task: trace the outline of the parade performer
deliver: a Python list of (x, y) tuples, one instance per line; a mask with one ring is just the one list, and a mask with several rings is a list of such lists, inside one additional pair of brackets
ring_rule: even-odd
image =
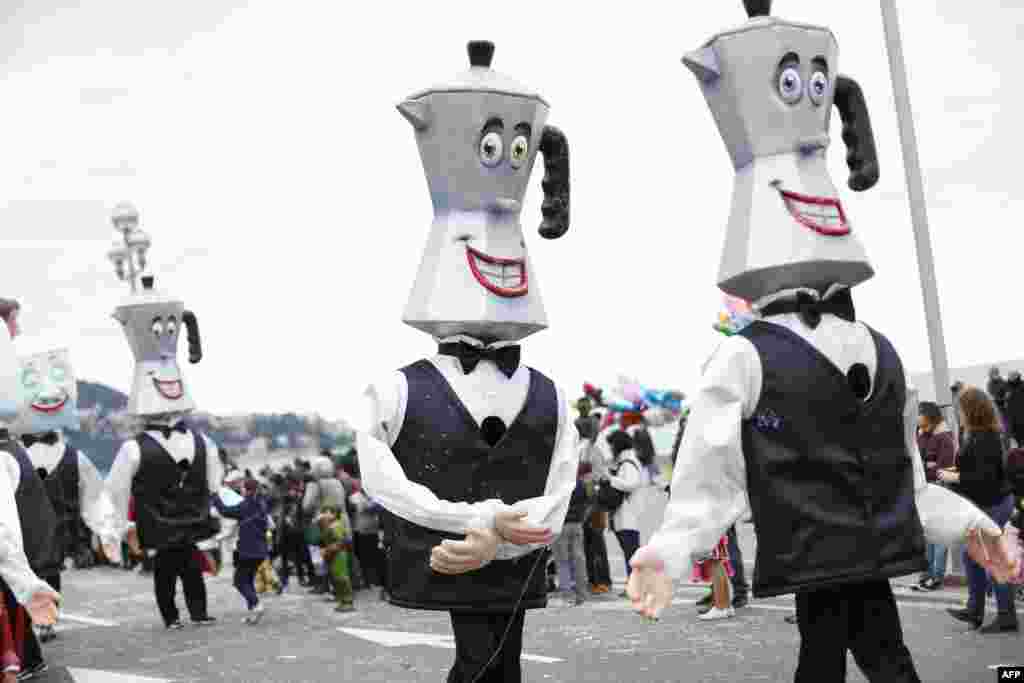
[(17, 319), (20, 306), (16, 301), (0, 298), (0, 316), (6, 324), (0, 330), (0, 457), (0, 585), (4, 597), (4, 613), (13, 634), (15, 651), (21, 663), (14, 662), (5, 646), (3, 656), (6, 670), (20, 664), (19, 680), (28, 680), (47, 671), (39, 642), (30, 625), (51, 626), (56, 622), (61, 595), (39, 576), (57, 572), (61, 561), (60, 549), (57, 543), (58, 521), (44, 484), (19, 442), (10, 435), (9, 428), (18, 416), (22, 397), (18, 376), (18, 364), (12, 341), (19, 332)]
[(187, 331), (190, 363), (198, 363), (202, 357), (198, 325), (195, 315), (184, 308), (183, 302), (155, 290), (153, 275), (142, 276), (142, 291), (132, 295), (115, 310), (114, 318), (121, 324), (134, 355), (136, 369), (127, 411), (145, 424), (143, 430), (120, 447), (106, 482), (114, 512), (101, 535), (107, 557), (116, 557), (127, 528), (128, 500), (134, 496), (137, 537), (142, 549), (154, 551), (154, 589), (160, 614), (167, 629), (182, 629), (175, 597), (177, 579), (181, 577), (187, 607), (193, 624), (204, 625), (216, 621), (207, 613), (207, 596), (197, 543), (216, 535), (220, 526), (211, 513), (211, 495), (218, 495), (222, 480), (222, 465), (216, 443), (183, 420), (196, 407), (177, 363), (178, 338), (182, 327)]
[[(60, 574), (66, 558), (72, 557), (79, 564), (83, 548), (90, 553), (92, 530), (100, 530), (105, 511), (104, 484), (102, 476), (90, 459), (65, 441), (62, 432), (64, 428), (78, 428), (77, 385), (67, 350), (61, 349), (20, 358), (19, 379), (22, 392), (19, 415), (11, 429), (12, 433), (19, 434), (34, 469), (43, 477), (47, 494), (57, 516), (58, 528), (56, 540), (61, 560), (50, 572), (42, 576), (58, 593), (61, 589)], [(52, 626), (40, 626), (40, 638), (45, 643), (57, 634)]]
[(565, 394), (540, 372), (519, 364), (519, 341), (548, 325), (519, 220), (521, 203), (537, 151), (543, 153), (545, 166), (542, 237), (558, 238), (568, 230), (569, 206), (568, 149), (564, 134), (545, 123), (549, 106), (540, 97), (490, 68), (494, 44), (479, 40), (468, 45), (471, 68), (455, 80), (410, 97), (397, 107), (414, 128), (436, 215), (403, 321), (438, 340), (438, 355), (411, 364), (367, 390), (370, 412), (357, 437), (363, 486), (383, 507), (391, 604), (401, 607), (450, 611), (457, 656), (447, 681), (521, 681), (520, 660), (525, 610), (546, 606), (545, 563), (554, 534), (560, 531), (577, 478), (576, 435)]
[(927, 484), (914, 439), (917, 394), (908, 388), (901, 361), (887, 338), (855, 319), (851, 289), (874, 274), (840, 201), (825, 164), (829, 112), (834, 102), (842, 118), (852, 190), (864, 191), (878, 179), (877, 158), (863, 94), (853, 80), (837, 73), (837, 45), (831, 30), (768, 17), (770, 2), (748, 0), (749, 23), (718, 35), (683, 60), (698, 78), (737, 171), (719, 282), (722, 291), (752, 302), (761, 319), (723, 342), (705, 366), (673, 475), (670, 500), (661, 529), (634, 555), (628, 593), (637, 611), (654, 619), (672, 600), (672, 586), (692, 560), (705, 558), (749, 504), (758, 540), (754, 589), (755, 598), (795, 593), (801, 643), (795, 681), (845, 681), (848, 649), (870, 682), (920, 681), (904, 639), (889, 579), (925, 570), (925, 539), (950, 545), (967, 541), (972, 555), (1002, 579), (1009, 575), (1012, 566), (1000, 527), (970, 503), (940, 487)]

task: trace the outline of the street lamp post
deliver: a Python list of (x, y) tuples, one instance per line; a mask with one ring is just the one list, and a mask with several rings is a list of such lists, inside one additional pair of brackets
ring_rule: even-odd
[(146, 265), (146, 253), (151, 244), (151, 239), (148, 234), (138, 228), (139, 214), (136, 208), (128, 202), (121, 202), (114, 208), (111, 218), (114, 228), (122, 234), (122, 240), (116, 243), (108, 252), (108, 257), (114, 265), (116, 274), (120, 280), (129, 282), (132, 293), (136, 293), (136, 278), (144, 272)]

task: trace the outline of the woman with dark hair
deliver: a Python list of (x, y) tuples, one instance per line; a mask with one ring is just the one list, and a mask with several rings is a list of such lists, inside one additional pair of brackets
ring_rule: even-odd
[[(925, 466), (927, 482), (938, 483), (938, 471), (956, 467), (956, 447), (953, 434), (946, 424), (942, 412), (934, 402), (920, 402), (919, 409), (917, 440), (918, 448)], [(920, 578), (917, 590), (931, 591), (940, 589), (944, 582), (949, 548), (941, 544), (929, 543), (927, 549), (929, 568)]]
[(18, 324), (18, 317), (20, 310), (20, 305), (17, 301), (12, 299), (0, 298), (0, 316), (7, 325), (10, 336), (12, 339), (18, 336), (20, 332), (20, 328)]
[[(942, 469), (938, 471), (938, 480), (951, 485), (955, 491), (978, 506), (998, 525), (1005, 526), (1013, 511), (1014, 504), (1004, 467), (1002, 437), (995, 405), (986, 393), (974, 387), (968, 387), (959, 395), (959, 414), (966, 435), (958, 458), (958, 470)], [(969, 596), (966, 609), (948, 611), (956, 619), (967, 622), (984, 634), (1018, 630), (1018, 622), (1015, 610), (1015, 592), (1012, 586), (993, 581), (984, 568), (974, 561), (965, 550), (963, 561), (968, 580)], [(998, 605), (998, 617), (991, 624), (982, 627), (986, 596), (990, 583)]]
[(608, 473), (607, 482), (613, 488), (624, 493), (626, 497), (612, 515), (611, 526), (622, 549), (625, 558), (627, 578), (632, 569), (629, 563), (639, 546), (639, 524), (643, 506), (643, 499), (638, 494), (642, 488), (651, 484), (650, 472), (642, 466), (635, 452), (633, 439), (625, 431), (617, 430), (608, 435), (606, 440), (612, 451), (613, 461)]

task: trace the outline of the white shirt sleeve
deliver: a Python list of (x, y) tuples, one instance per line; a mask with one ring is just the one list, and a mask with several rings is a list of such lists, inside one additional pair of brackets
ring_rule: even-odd
[[(533, 525), (548, 528), (556, 536), (561, 532), (573, 492), (576, 486), (579, 465), (578, 434), (570, 418), (567, 402), (561, 389), (556, 387), (559, 408), (558, 425), (555, 448), (550, 466), (543, 496), (519, 501), (510, 506), (514, 510), (527, 512), (526, 521)], [(498, 545), (496, 559), (510, 559), (524, 555), (543, 546), (539, 545), (517, 545), (503, 542)]]
[(913, 464), (916, 505), (928, 542), (949, 546), (965, 542), (968, 531), (976, 527), (996, 530), (1000, 528), (990, 517), (965, 498), (943, 487), (927, 482), (922, 458), (917, 447), (915, 430), (918, 413), (918, 392), (908, 386), (904, 415), (907, 449)]
[(223, 482), (224, 474), (217, 444), (205, 434), (199, 434), (205, 443), (206, 451), (207, 482), (210, 493), (214, 495), (218, 494)]
[[(494, 499), (475, 503), (455, 502), (439, 499), (429, 488), (409, 480), (391, 450), (404, 418), (404, 405), (400, 405), (398, 381), (369, 386), (365, 392), (367, 411), (357, 433), (357, 447), (363, 486), (367, 493), (391, 513), (423, 527), (456, 534), (466, 534), (469, 528), (493, 528), (495, 513), (507, 508), (500, 500)], [(406, 382), (401, 374), (401, 385)]]
[(133, 480), (140, 466), (141, 454), (137, 442), (132, 438), (123, 443), (116, 457), (106, 480), (106, 491), (112, 509), (101, 526), (99, 534), (103, 543), (119, 544), (130, 526), (127, 518)]
[(741, 422), (753, 413), (759, 400), (762, 378), (760, 359), (752, 344), (746, 338), (735, 336), (725, 340), (706, 365), (692, 401), (688, 423), (674, 468), (669, 501), (662, 524), (648, 543), (665, 564), (667, 574), (677, 581), (695, 558), (710, 553), (727, 530), (747, 509), (745, 462), (742, 453)]
[(34, 593), (43, 592), (56, 596), (58, 595), (46, 582), (41, 580), (31, 568), (25, 553), (20, 519), (15, 499), (15, 491), (20, 479), (20, 471), (13, 457), (5, 453), (0, 455), (4, 461), (3, 466), (0, 470), (0, 575), (10, 588), (18, 602), (23, 605), (27, 604)]
[(98, 535), (102, 529), (105, 517), (110, 514), (109, 502), (104, 500), (106, 493), (102, 476), (92, 461), (80, 451), (78, 451), (79, 495), (81, 515), (88, 528)]

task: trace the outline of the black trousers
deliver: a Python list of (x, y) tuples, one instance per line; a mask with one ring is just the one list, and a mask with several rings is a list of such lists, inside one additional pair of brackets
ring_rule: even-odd
[(840, 683), (846, 680), (847, 650), (851, 652), (858, 666), (871, 683), (920, 683), (910, 654), (904, 642), (898, 611), (889, 581), (880, 580), (796, 593), (797, 617), (801, 640), (795, 683)]
[(154, 586), (157, 605), (165, 624), (168, 625), (179, 620), (179, 612), (175, 603), (177, 580), (181, 578), (187, 608), (192, 620), (204, 619), (207, 615), (207, 598), (205, 584), (200, 565), (195, 556), (197, 548), (193, 545), (187, 547), (158, 550), (154, 558)]
[(0, 580), (0, 585), (3, 589), (6, 615), (11, 627), (11, 632), (15, 642), (15, 650), (21, 661), (21, 666), (23, 671), (31, 669), (40, 664), (44, 661), (40, 644), (33, 629), (27, 612), (23, 609), (6, 583)]
[[(520, 610), (514, 614), (477, 614), (452, 611), (451, 618), (456, 648), (456, 659), (447, 679), (447, 683), (471, 683), (475, 680), (479, 683), (521, 683), (522, 678), (520, 662), (523, 634), (525, 610)], [(476, 678), (495, 652), (507, 628), (508, 634), (503, 646), (483, 675)]]
[(731, 578), (731, 582), (734, 596), (749, 596), (749, 586), (746, 581), (742, 554), (739, 546), (736, 526), (734, 525), (727, 531), (727, 546), (730, 562), (733, 568), (734, 574)]
[(362, 570), (363, 578), (368, 587), (373, 585), (384, 586), (382, 575), (383, 555), (379, 547), (378, 533), (367, 534), (355, 533), (353, 537), (355, 554)]
[(280, 577), (283, 585), (288, 585), (293, 566), (300, 582), (304, 582), (307, 576), (312, 576), (312, 572), (307, 570), (306, 558), (308, 554), (308, 550), (305, 544), (304, 536), (301, 531), (286, 531), (282, 533), (281, 544), (281, 570)]
[(603, 529), (593, 529), (589, 523), (584, 523), (584, 550), (586, 558), (588, 576), (591, 584), (599, 584), (611, 586), (610, 568), (607, 553), (607, 548)]

